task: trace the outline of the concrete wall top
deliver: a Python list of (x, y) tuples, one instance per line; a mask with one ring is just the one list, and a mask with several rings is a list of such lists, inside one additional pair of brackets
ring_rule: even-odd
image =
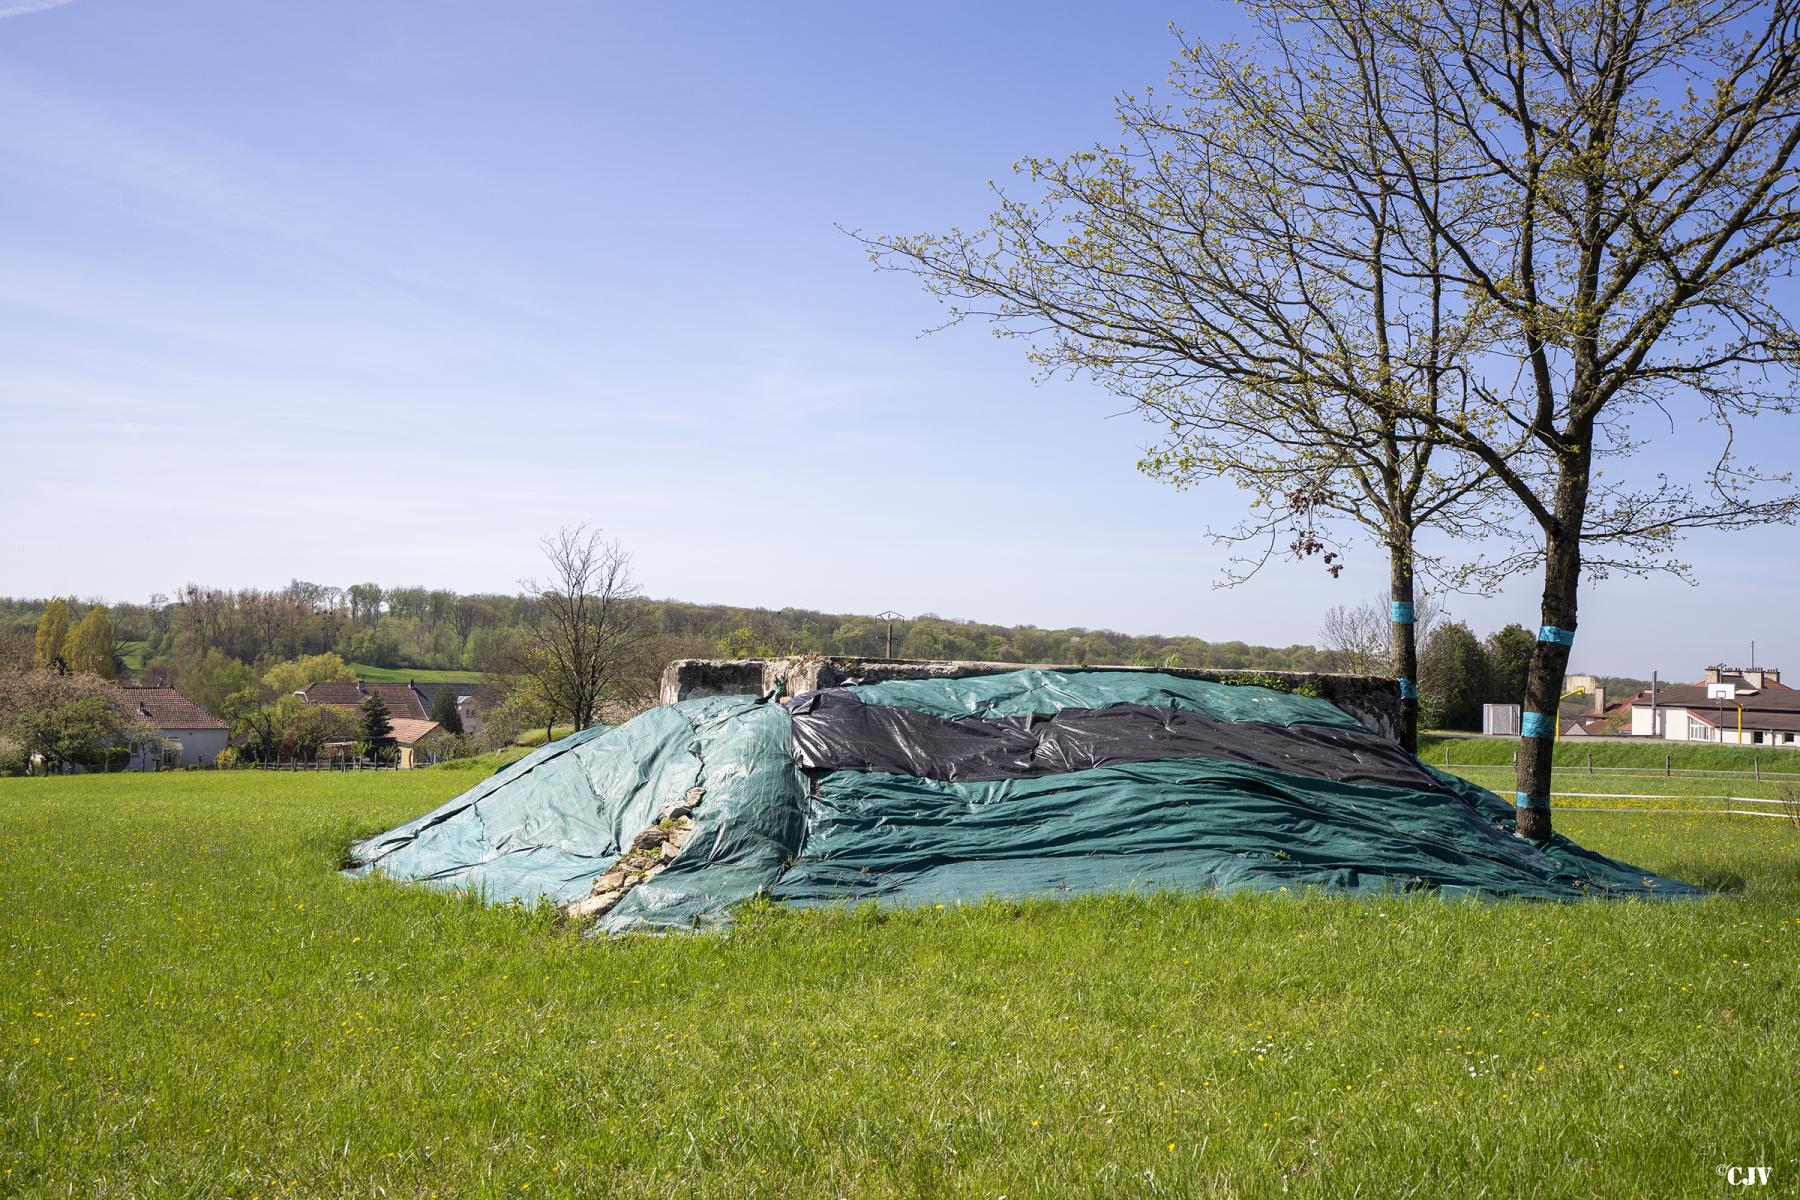
[(659, 700), (664, 704), (711, 695), (764, 694), (779, 689), (788, 696), (822, 688), (897, 679), (950, 678), (1027, 669), (1066, 671), (1144, 671), (1215, 682), (1255, 675), (1268, 677), (1288, 690), (1306, 686), (1383, 737), (1398, 738), (1400, 699), (1396, 681), (1376, 676), (1270, 671), (1142, 667), (1132, 666), (1004, 663), (961, 660), (891, 660), (811, 655), (777, 658), (716, 659), (682, 659), (671, 662), (662, 675)]

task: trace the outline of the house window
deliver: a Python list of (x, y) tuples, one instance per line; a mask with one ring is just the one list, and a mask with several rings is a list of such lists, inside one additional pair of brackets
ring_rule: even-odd
[(1695, 741), (1712, 741), (1714, 732), (1708, 724), (1689, 715), (1688, 722), (1688, 740)]

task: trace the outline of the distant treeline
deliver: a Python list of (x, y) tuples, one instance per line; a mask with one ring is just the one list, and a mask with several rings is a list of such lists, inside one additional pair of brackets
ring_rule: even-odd
[[(366, 584), (338, 588), (297, 581), (280, 590), (229, 590), (191, 585), (140, 604), (109, 604), (116, 636), (132, 663), (187, 673), (211, 655), (255, 666), (334, 651), (347, 661), (389, 668), (478, 670), (511, 637), (524, 618), (524, 597)], [(1055, 629), (976, 623), (927, 615), (893, 622), (893, 653), (902, 658), (1144, 665), (1313, 671), (1337, 668), (1337, 656), (1309, 645), (1258, 646), (1239, 641), (1210, 642), (1196, 637), (1139, 636), (1080, 628)], [(871, 617), (791, 608), (774, 610), (638, 599), (649, 629), (671, 656), (749, 656), (814, 652), (839, 655), (880, 656), (887, 652), (888, 624)], [(47, 600), (0, 598), (0, 630), (33, 628)], [(77, 616), (87, 606), (78, 600), (72, 607)]]

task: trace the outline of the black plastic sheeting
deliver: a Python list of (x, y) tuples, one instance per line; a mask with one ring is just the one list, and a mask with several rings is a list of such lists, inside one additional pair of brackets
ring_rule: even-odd
[(954, 783), (1033, 777), (1135, 763), (1200, 758), (1260, 765), (1305, 777), (1436, 791), (1443, 788), (1437, 778), (1397, 744), (1370, 731), (1217, 720), (1199, 712), (1131, 704), (1012, 717), (947, 719), (908, 708), (866, 704), (845, 688), (806, 693), (789, 702), (794, 760), (808, 770), (878, 772)]

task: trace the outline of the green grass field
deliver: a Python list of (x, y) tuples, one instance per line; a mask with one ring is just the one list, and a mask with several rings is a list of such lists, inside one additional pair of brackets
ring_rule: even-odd
[[(1800, 748), (1776, 747), (1746, 747), (1652, 741), (1632, 742), (1579, 738), (1561, 739), (1553, 752), (1556, 765), (1584, 768), (1590, 759), (1597, 768), (1626, 768), (1657, 772), (1691, 770), (1752, 772), (1759, 762), (1763, 772), (1800, 774)], [(1447, 752), (1451, 767), (1510, 764), (1519, 743), (1515, 738), (1458, 737), (1426, 734), (1419, 738), (1419, 757), (1434, 766), (1445, 767)]]
[(478, 677), (478, 673), (463, 669), (388, 668), (359, 663), (348, 663), (349, 667), (359, 680), (366, 682), (404, 683), (408, 682), (431, 683), (447, 683), (474, 682)]
[(346, 840), (418, 813), (472, 782), (465, 771), (369, 775), (218, 773), (0, 781), (0, 1196), (441, 1196), (1712, 1196), (1730, 1193), (1716, 1166), (1769, 1165), (1774, 1195), (1800, 1183), (1800, 827), (1783, 820), (1564, 811), (1559, 827), (1596, 850), (1735, 891), (1701, 903), (1492, 904), (1286, 896), (1107, 899), (890, 911), (749, 912), (731, 935), (586, 941), (545, 911), (491, 908), (422, 889), (345, 881), (335, 873)]

